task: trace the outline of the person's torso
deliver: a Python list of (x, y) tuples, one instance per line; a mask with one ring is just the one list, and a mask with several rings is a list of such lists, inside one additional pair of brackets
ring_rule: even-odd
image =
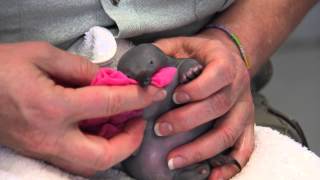
[(0, 42), (11, 42), (35, 40), (43, 40), (48, 41), (56, 45), (63, 45), (66, 47), (90, 28), (94, 26), (103, 26), (112, 30), (115, 36), (120, 38), (139, 37), (146, 39), (145, 37), (157, 37), (153, 35), (158, 33), (162, 36), (168, 34), (192, 34), (199, 30), (208, 20), (208, 18), (217, 12), (222, 10), (231, 4), (232, 0), (134, 0), (120, 0), (119, 3), (114, 3), (114, 0), (15, 0), (0, 0)]

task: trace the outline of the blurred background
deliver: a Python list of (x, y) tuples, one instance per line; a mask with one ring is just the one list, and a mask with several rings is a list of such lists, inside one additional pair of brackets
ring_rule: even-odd
[(272, 58), (271, 57), (274, 69), (274, 74), (271, 81), (262, 91), (264, 95), (268, 98), (270, 104), (278, 110), (286, 114), (291, 118), (297, 120), (301, 125), (304, 131), (312, 151), (313, 151), (320, 157), (320, 3), (318, 3), (309, 13), (288, 39)]

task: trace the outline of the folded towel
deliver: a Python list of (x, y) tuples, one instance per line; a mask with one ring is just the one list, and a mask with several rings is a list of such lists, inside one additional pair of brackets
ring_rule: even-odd
[(0, 146), (0, 179), (7, 180), (7, 179), (11, 180), (71, 180), (69, 179), (78, 180), (85, 180), (81, 177), (76, 177), (62, 171), (56, 168), (41, 161), (36, 160), (22, 156), (7, 148)]
[(320, 158), (315, 154), (302, 145), (272, 129), (264, 127), (256, 127), (255, 130), (256, 135), (255, 138), (255, 148), (249, 162), (247, 164), (239, 174), (231, 180), (268, 180), (272, 179), (275, 180), (311, 180), (320, 179)]
[[(255, 148), (251, 157), (248, 163), (239, 174), (235, 176), (232, 180), (284, 180), (311, 180), (320, 179), (320, 158), (312, 152), (290, 138), (281, 134), (278, 132), (269, 128), (263, 127), (255, 127)], [(0, 147), (0, 179), (18, 180), (81, 180), (86, 178), (84, 178), (73, 176), (41, 161), (32, 159), (19, 155), (12, 151), (4, 147)], [(102, 173), (100, 173), (98, 179), (104, 179), (108, 180), (115, 179), (119, 180), (120, 179), (126, 180), (130, 179), (121, 172), (112, 169)]]

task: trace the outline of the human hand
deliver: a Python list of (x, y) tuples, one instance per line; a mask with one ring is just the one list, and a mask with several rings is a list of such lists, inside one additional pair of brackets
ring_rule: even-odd
[[(98, 67), (83, 58), (58, 49), (46, 43), (38, 42), (26, 42), (28, 43), (4, 44), (0, 45), (0, 125), (0, 144), (10, 147), (23, 154), (47, 161), (71, 172), (83, 175), (90, 175), (99, 170), (105, 170), (129, 156), (141, 143), (145, 125), (141, 119), (135, 120), (128, 124), (123, 132), (108, 140), (95, 136), (82, 133), (79, 129), (78, 122), (82, 120), (113, 115), (123, 112), (142, 108), (147, 106), (153, 102), (164, 98), (165, 94), (163, 90), (152, 87), (148, 89), (143, 89), (137, 86), (113, 87), (92, 86), (86, 87), (97, 72)], [(72, 87), (67, 87), (62, 84), (72, 85)]]
[[(169, 112), (165, 114), (159, 119), (155, 129), (156, 135), (165, 136), (187, 131), (210, 121), (215, 121), (216, 125), (213, 129), (192, 142), (177, 148), (168, 154), (168, 165), (170, 169), (176, 169), (208, 159), (220, 153), (224, 150), (233, 146), (233, 149), (230, 155), (239, 162), (242, 167), (247, 163), (254, 147), (254, 107), (250, 87), (250, 76), (236, 48), (228, 38), (223, 34), (216, 33), (214, 34), (202, 34), (191, 37), (179, 37), (160, 40), (154, 43), (167, 54), (177, 58), (192, 58), (197, 60), (205, 67), (201, 75), (189, 83), (179, 86), (175, 91), (173, 98), (176, 103), (185, 105)], [(214, 169), (210, 176), (210, 179), (229, 179), (239, 171), (237, 167), (233, 165), (226, 165)]]

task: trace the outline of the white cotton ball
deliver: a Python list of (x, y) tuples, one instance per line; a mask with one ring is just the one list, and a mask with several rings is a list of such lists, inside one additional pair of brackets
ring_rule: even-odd
[(115, 54), (117, 50), (117, 44), (115, 38), (114, 38), (112, 33), (107, 29), (102, 27), (96, 26), (94, 27), (93, 27), (85, 34), (84, 41), (82, 45), (80, 50), (89, 56), (93, 63), (101, 64), (105, 64), (108, 61), (112, 59), (112, 58)]

